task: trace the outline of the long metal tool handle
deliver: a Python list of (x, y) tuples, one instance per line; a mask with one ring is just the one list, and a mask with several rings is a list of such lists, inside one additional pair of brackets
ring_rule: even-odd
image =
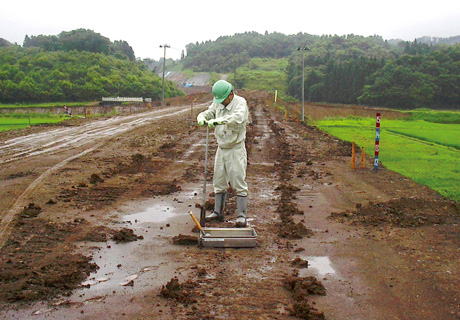
[(208, 154), (209, 136), (209, 128), (206, 124), (206, 146), (205, 157), (204, 176), (203, 191), (202, 206), (200, 216), (200, 225), (203, 226), (205, 225), (205, 213), (206, 195), (207, 175)]

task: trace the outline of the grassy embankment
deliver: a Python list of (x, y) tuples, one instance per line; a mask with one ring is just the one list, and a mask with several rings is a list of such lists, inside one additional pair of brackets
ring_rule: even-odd
[[(271, 91), (278, 90), (279, 95), (286, 97), (285, 93), (287, 88), (286, 81), (286, 75), (285, 70), (288, 65), (288, 59), (286, 58), (279, 59), (259, 58), (252, 58), (249, 62), (242, 66), (237, 68), (235, 73), (231, 73), (227, 74), (227, 80), (231, 82), (237, 89), (260, 90), (264, 90)], [(168, 70), (181, 72), (183, 74), (188, 78), (192, 77), (202, 72), (195, 72), (189, 69), (183, 69), (182, 64), (169, 68)], [(209, 71), (211, 77), (209, 82), (212, 84), (226, 75)]]
[(288, 65), (288, 58), (279, 59), (257, 58), (252, 58), (250, 62), (241, 67), (237, 68), (236, 73), (236, 79), (234, 74), (229, 75), (229, 80), (232, 81), (239, 79), (244, 83), (244, 88), (250, 90), (264, 90), (271, 91), (278, 90), (279, 94), (285, 96), (287, 88), (285, 70)]
[[(386, 120), (382, 111), (381, 124), (379, 160), (389, 169), (397, 172), (431, 188), (448, 198), (460, 202), (460, 168), (459, 164), (460, 152), (460, 112), (424, 111), (411, 111), (412, 116), (406, 120)], [(375, 118), (349, 117), (347, 118), (333, 118), (318, 120), (315, 123), (319, 128), (341, 139), (355, 143), (361, 147), (365, 147), (366, 154), (374, 157), (375, 133)]]

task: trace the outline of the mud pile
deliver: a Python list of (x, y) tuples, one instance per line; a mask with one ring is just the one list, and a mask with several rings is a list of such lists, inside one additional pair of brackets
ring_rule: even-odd
[(376, 227), (384, 225), (388, 225), (396, 227), (409, 228), (438, 224), (452, 224), (460, 222), (460, 205), (452, 201), (441, 201), (411, 198), (401, 198), (379, 203), (370, 202), (366, 207), (361, 204), (356, 204), (356, 210), (337, 213), (331, 213), (331, 217), (340, 221), (348, 221), (353, 224), (357, 224)]
[(143, 173), (154, 174), (158, 172), (166, 165), (165, 160), (161, 159), (154, 159), (149, 156), (145, 156), (139, 153), (131, 155), (131, 158), (124, 158), (119, 160), (117, 164), (114, 168), (109, 168), (102, 174), (108, 177), (119, 174), (123, 174), (125, 175)]
[(314, 320), (318, 320), (325, 319), (324, 313), (319, 311), (310, 305), (307, 299), (309, 295), (326, 295), (326, 291), (324, 287), (321, 282), (314, 277), (298, 277), (295, 273), (293, 276), (289, 276), (285, 278), (284, 283), (284, 288), (290, 292), (293, 299), (295, 301), (292, 312), (292, 315), (298, 317), (302, 319)]
[(277, 224), (278, 230), (278, 234), (281, 238), (298, 239), (314, 234), (311, 230), (307, 229), (303, 223), (295, 223), (292, 215), (304, 215), (304, 212), (298, 209), (296, 204), (291, 201), (296, 198), (294, 197), (296, 192), (300, 191), (300, 189), (287, 183), (291, 178), (294, 171), (293, 163), (290, 159), (291, 155), (290, 145), (286, 140), (285, 136), (283, 135), (284, 129), (279, 127), (274, 121), (270, 121), (269, 125), (275, 135), (279, 149), (276, 155), (275, 169), (279, 177), (280, 183), (281, 183), (275, 190), (280, 194), (277, 212), (280, 216), (281, 222)]
[(123, 242), (130, 242), (144, 239), (143, 235), (139, 236), (135, 235), (133, 230), (128, 228), (123, 228), (119, 230), (114, 232), (112, 238), (114, 241), (118, 243)]
[(178, 245), (197, 245), (198, 243), (198, 237), (195, 236), (185, 235), (180, 234), (180, 235), (174, 237), (173, 240), (173, 244)]
[(309, 263), (308, 262), (307, 260), (304, 260), (298, 257), (297, 257), (291, 262), (291, 266), (299, 268), (308, 268)]
[(197, 283), (189, 280), (181, 285), (179, 281), (176, 277), (170, 280), (167, 284), (163, 286), (160, 292), (160, 296), (167, 299), (174, 300), (186, 306), (196, 303), (197, 301), (195, 297), (197, 293), (193, 290), (199, 285)]
[(151, 196), (168, 195), (178, 191), (182, 190), (180, 186), (179, 187), (178, 182), (175, 178), (173, 181), (167, 182), (158, 182), (150, 187), (143, 191), (142, 195), (145, 196)]
[(84, 241), (95, 242), (105, 242), (110, 239), (111, 235), (113, 232), (113, 230), (105, 226), (97, 226), (90, 230), (82, 240)]
[(0, 302), (26, 302), (50, 298), (60, 295), (69, 295), (72, 290), (78, 287), (81, 282), (92, 272), (98, 269), (97, 265), (90, 262), (92, 257), (87, 257), (80, 254), (74, 254), (74, 246), (73, 241), (80, 240), (76, 235), (80, 233), (85, 224), (85, 220), (76, 220), (72, 223), (58, 224), (40, 219), (41, 208), (30, 203), (13, 221), (15, 230), (1, 249), (0, 270)]

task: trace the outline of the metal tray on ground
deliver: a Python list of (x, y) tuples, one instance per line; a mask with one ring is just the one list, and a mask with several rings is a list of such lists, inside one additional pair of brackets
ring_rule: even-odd
[(245, 248), (256, 247), (257, 232), (253, 228), (203, 228), (204, 234), (201, 231), (200, 236), (200, 243), (203, 247), (220, 248)]

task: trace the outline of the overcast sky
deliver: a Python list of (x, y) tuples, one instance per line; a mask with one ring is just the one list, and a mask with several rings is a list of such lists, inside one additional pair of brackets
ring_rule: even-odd
[(56, 35), (63, 31), (69, 31), (80, 28), (90, 29), (112, 40), (125, 40), (131, 45), (137, 57), (158, 59), (163, 56), (163, 50), (158, 46), (165, 43), (171, 46), (167, 51), (167, 58), (178, 59), (186, 44), (216, 39), (220, 36), (232, 35), (248, 31), (265, 32), (280, 32), (288, 35), (302, 32), (315, 35), (332, 34), (342, 35), (351, 34), (366, 36), (377, 34), (386, 39), (397, 38), (412, 41), (416, 38), (424, 36), (445, 37), (460, 35), (460, 0), (417, 1), (409, 0), (387, 0), (381, 1), (359, 0), (302, 0), (262, 1), (238, 0), (228, 1), (216, 0), (212, 1), (154, 0), (145, 1), (137, 0), (126, 1), (84, 0), (73, 1), (51, 0), (1, 0), (0, 11), (0, 37), (22, 46), (25, 35)]

